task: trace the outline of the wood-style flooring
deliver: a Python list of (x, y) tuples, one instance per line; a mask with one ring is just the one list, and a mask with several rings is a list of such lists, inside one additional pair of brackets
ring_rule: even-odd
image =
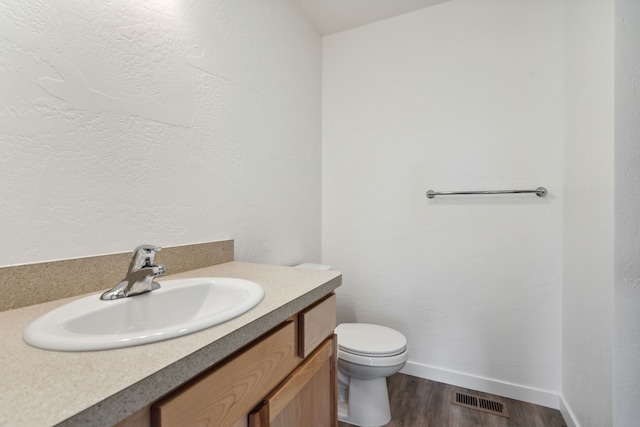
[[(389, 391), (392, 419), (385, 427), (539, 427), (563, 427), (567, 426), (558, 410), (505, 398), (402, 374), (397, 374), (387, 378)], [(451, 404), (451, 394), (456, 392), (470, 394), (484, 399), (497, 400), (506, 404), (509, 418)], [(349, 424), (340, 422), (338, 427), (353, 427)]]

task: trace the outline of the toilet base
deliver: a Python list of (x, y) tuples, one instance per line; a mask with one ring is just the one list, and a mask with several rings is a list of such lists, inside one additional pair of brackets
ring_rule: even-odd
[(389, 402), (386, 377), (367, 380), (363, 380), (350, 378), (347, 394), (347, 402), (339, 401), (338, 420), (361, 427), (380, 427), (385, 425), (391, 420), (391, 416)]

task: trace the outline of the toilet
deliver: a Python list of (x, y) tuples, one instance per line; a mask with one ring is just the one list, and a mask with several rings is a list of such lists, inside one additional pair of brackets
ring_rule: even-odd
[(363, 427), (378, 427), (387, 424), (391, 419), (386, 378), (400, 371), (408, 359), (407, 344), (405, 336), (396, 330), (383, 326), (365, 323), (342, 323), (335, 329), (338, 339), (339, 420), (344, 422)]
[[(386, 378), (400, 371), (408, 359), (407, 341), (404, 335), (394, 329), (379, 325), (364, 323), (342, 323), (336, 327), (338, 346), (338, 417), (340, 421), (361, 427), (379, 427), (388, 423), (391, 418)], [(330, 266), (306, 263), (296, 267), (328, 270), (332, 268)]]

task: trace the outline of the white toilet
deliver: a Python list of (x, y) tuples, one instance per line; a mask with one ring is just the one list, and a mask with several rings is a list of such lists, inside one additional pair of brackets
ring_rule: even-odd
[[(407, 341), (404, 335), (397, 331), (383, 326), (365, 323), (344, 323), (337, 326), (335, 332), (338, 337), (338, 372), (339, 400), (338, 417), (340, 421), (362, 427), (379, 427), (388, 423), (391, 418), (386, 378), (400, 371), (408, 359)], [(332, 268), (326, 265), (307, 263), (296, 267), (328, 270)]]
[(387, 424), (391, 419), (386, 378), (400, 371), (408, 359), (407, 344), (406, 338), (400, 332), (384, 326), (362, 323), (342, 323), (335, 329), (338, 339), (339, 420), (353, 425), (365, 427), (378, 427)]

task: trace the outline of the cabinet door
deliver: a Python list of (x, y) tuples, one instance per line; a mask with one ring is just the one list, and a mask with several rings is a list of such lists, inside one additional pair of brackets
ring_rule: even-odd
[(277, 330), (250, 347), (166, 398), (151, 406), (151, 419), (153, 427), (183, 427), (187, 426), (210, 427), (240, 427), (246, 424), (247, 414), (266, 395), (285, 379), (302, 360), (296, 356), (295, 322), (287, 322)]
[(298, 355), (303, 358), (308, 357), (317, 347), (322, 342), (331, 335), (336, 327), (336, 295), (332, 294), (323, 300), (306, 309), (299, 313), (298, 317), (299, 329), (299, 351)]
[(337, 427), (337, 340), (335, 334), (319, 346), (317, 350), (308, 358), (276, 389), (249, 415), (249, 427)]

